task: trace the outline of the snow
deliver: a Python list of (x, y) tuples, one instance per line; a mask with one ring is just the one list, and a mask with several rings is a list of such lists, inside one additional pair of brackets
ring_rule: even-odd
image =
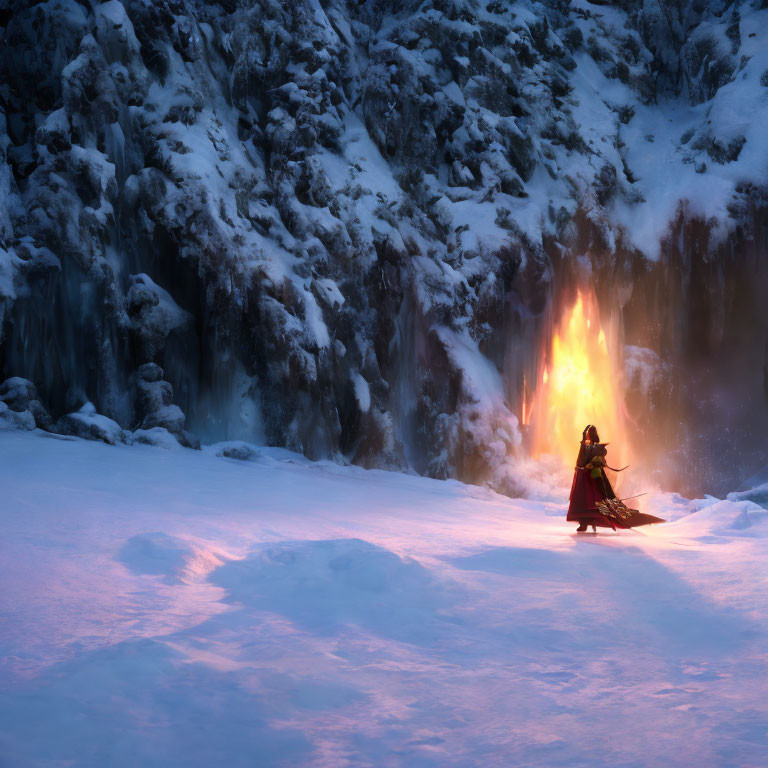
[[(768, 11), (753, 9), (741, 22), (741, 66), (731, 81), (721, 86), (713, 98), (694, 105), (680, 98), (662, 100), (653, 104), (644, 104), (630, 88), (617, 80), (607, 78), (592, 58), (583, 53), (574, 56), (578, 66), (572, 76), (575, 106), (573, 113), (585, 139), (623, 175), (619, 150), (606, 143), (609, 125), (614, 124), (623, 145), (624, 161), (636, 179), (631, 186), (633, 194), (613, 202), (611, 219), (623, 229), (631, 245), (654, 261), (659, 257), (662, 239), (682, 206), (690, 216), (718, 222), (720, 237), (727, 232), (728, 209), (739, 186), (749, 181), (756, 168), (765, 169), (766, 137), (762, 128), (768, 95), (758, 80), (768, 65), (768, 51), (762, 38)], [(703, 146), (696, 146), (696, 139), (683, 143), (680, 139), (688, 130), (726, 145), (733, 139), (744, 136), (745, 144), (736, 161), (719, 163), (709, 157)], [(620, 37), (626, 33), (627, 19), (623, 11), (600, 6), (597, 16)], [(569, 176), (589, 178), (589, 164), (581, 157), (557, 158)], [(721, 48), (727, 47), (720, 27), (710, 23), (701, 25), (690, 39), (709, 37)], [(614, 111), (621, 106), (632, 108), (632, 116), (627, 125), (619, 125)]]
[(196, 451), (117, 445), (15, 430), (0, 433), (3, 536), (0, 540), (0, 749), (3, 765), (151, 766), (268, 765), (367, 766), (621, 766), (762, 765), (768, 743), (768, 705), (765, 701), (768, 531), (765, 488), (724, 500), (688, 500), (670, 494), (651, 496), (645, 511), (668, 512), (672, 523), (640, 531), (576, 536), (561, 503), (513, 500), (476, 486), (310, 461), (285, 451), (259, 447), (243, 461), (216, 455), (220, 446)]
[(363, 376), (358, 373), (355, 373), (352, 378), (355, 396), (359, 407), (362, 413), (366, 413), (370, 410), (371, 400), (370, 389), (368, 383)]
[(5, 402), (0, 401), (0, 430), (5, 429), (24, 429), (31, 430), (35, 429), (35, 422), (34, 418), (30, 412), (26, 410), (21, 412), (12, 411)]
[(166, 335), (172, 330), (180, 329), (191, 323), (193, 319), (191, 315), (179, 307), (168, 292), (156, 284), (145, 272), (129, 276), (134, 295), (145, 295), (151, 297), (153, 304), (153, 308), (149, 310), (152, 322), (162, 329)]
[(456, 369), (462, 372), (462, 387), (466, 390), (468, 402), (481, 404), (487, 411), (497, 407), (503, 407), (504, 402), (501, 376), (493, 364), (481, 354), (477, 343), (467, 334), (459, 335), (447, 327), (435, 326), (435, 332), (445, 346), (446, 352)]
[(0, 246), (0, 299), (7, 298), (13, 299), (16, 295), (14, 280), (17, 265), (19, 260), (15, 253), (14, 249), (5, 249)]
[(140, 443), (164, 448), (170, 450), (180, 449), (181, 447), (176, 437), (163, 427), (157, 426), (147, 429), (138, 429), (133, 432), (132, 437), (133, 441)]
[(58, 426), (62, 434), (70, 435), (103, 441), (108, 444), (125, 443), (131, 441), (130, 433), (123, 430), (117, 422), (101, 414), (97, 413), (94, 405), (89, 400), (76, 412), (68, 414), (61, 419)]

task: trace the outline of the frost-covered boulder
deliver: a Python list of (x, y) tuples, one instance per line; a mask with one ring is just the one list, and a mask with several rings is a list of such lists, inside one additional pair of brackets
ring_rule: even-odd
[(242, 441), (229, 441), (218, 444), (213, 447), (217, 456), (235, 459), (241, 461), (252, 461), (260, 456), (260, 451), (256, 446)]
[(173, 433), (179, 433), (183, 430), (186, 418), (181, 409), (175, 404), (163, 405), (145, 416), (142, 424), (144, 429), (150, 429), (156, 427), (161, 427)]
[(142, 419), (154, 418), (153, 414), (171, 406), (173, 397), (173, 389), (169, 382), (163, 380), (163, 370), (156, 363), (148, 363), (141, 366), (138, 371), (137, 389), (138, 395), (138, 409)]
[(17, 411), (10, 409), (6, 403), (0, 401), (0, 429), (8, 429), (31, 430), (35, 429), (35, 419), (29, 411)]
[(8, 407), (15, 411), (22, 411), (29, 410), (30, 402), (38, 399), (37, 395), (37, 391), (33, 383), (26, 379), (19, 377), (11, 377), (0, 384), (0, 399), (8, 405)]
[(173, 332), (182, 332), (192, 324), (192, 317), (178, 306), (167, 291), (159, 286), (147, 275), (142, 273), (131, 276), (131, 285), (127, 297), (127, 308), (136, 342), (142, 358), (152, 361), (163, 348), (169, 335)]
[(36, 135), (36, 139), (37, 143), (44, 146), (50, 150), (55, 152), (67, 150), (71, 148), (71, 129), (67, 115), (64, 108), (60, 108), (50, 113), (37, 130)]
[(139, 368), (136, 386), (138, 395), (138, 409), (140, 420), (142, 437), (148, 437), (143, 433), (156, 434), (154, 430), (160, 430), (173, 435), (180, 444), (186, 447), (200, 448), (199, 439), (185, 429), (186, 418), (182, 410), (173, 403), (173, 389), (170, 383), (163, 379), (163, 370), (156, 363), (146, 363)]
[(176, 436), (170, 433), (167, 429), (158, 426), (147, 429), (136, 429), (132, 434), (133, 443), (149, 445), (166, 449), (177, 449), (182, 446)]
[(107, 417), (97, 413), (94, 405), (90, 402), (86, 402), (79, 411), (65, 415), (58, 421), (57, 430), (62, 434), (75, 436), (90, 440), (98, 440), (113, 445), (124, 443), (128, 444), (132, 442), (130, 433), (122, 429), (118, 423)]
[[(19, 377), (11, 377), (0, 384), (0, 402), (4, 403), (11, 412), (31, 415), (33, 426), (48, 430), (52, 430), (53, 422), (48, 412), (40, 400), (35, 385), (29, 380)], [(26, 415), (20, 420), (26, 424), (30, 423)], [(7, 418), (13, 419), (17, 417), (8, 416)]]

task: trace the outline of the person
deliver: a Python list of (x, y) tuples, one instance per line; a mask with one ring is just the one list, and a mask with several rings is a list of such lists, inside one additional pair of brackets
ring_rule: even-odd
[(664, 522), (664, 520), (626, 507), (621, 500), (617, 499), (610, 482), (605, 472), (606, 467), (607, 443), (601, 443), (596, 425), (588, 425), (583, 433), (573, 479), (567, 516), (566, 520), (580, 523), (577, 532), (583, 533), (588, 531), (590, 525), (595, 533), (598, 526), (610, 528), (614, 530), (631, 528), (641, 525)]

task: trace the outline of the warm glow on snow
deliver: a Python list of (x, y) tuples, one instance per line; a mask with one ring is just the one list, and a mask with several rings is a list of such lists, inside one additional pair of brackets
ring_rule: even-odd
[(544, 360), (529, 419), (532, 431), (532, 448), (534, 456), (553, 454), (560, 456), (568, 467), (574, 464), (584, 427), (588, 424), (596, 424), (602, 441), (609, 442), (609, 465), (618, 466), (617, 462), (626, 463), (628, 448), (623, 425), (618, 354), (609, 342), (611, 336), (601, 326), (597, 303), (593, 294), (580, 292), (574, 305), (565, 309), (556, 324), (549, 353)]

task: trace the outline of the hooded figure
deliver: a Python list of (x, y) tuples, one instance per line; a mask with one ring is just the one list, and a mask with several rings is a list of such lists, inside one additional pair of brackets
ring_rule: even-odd
[(570, 498), (567, 520), (578, 522), (577, 532), (586, 532), (590, 524), (595, 531), (597, 526), (607, 527), (615, 530), (619, 528), (630, 528), (647, 524), (665, 522), (660, 519), (626, 507), (616, 496), (605, 473), (607, 449), (607, 443), (601, 443), (595, 425), (588, 425), (584, 430), (575, 469)]

